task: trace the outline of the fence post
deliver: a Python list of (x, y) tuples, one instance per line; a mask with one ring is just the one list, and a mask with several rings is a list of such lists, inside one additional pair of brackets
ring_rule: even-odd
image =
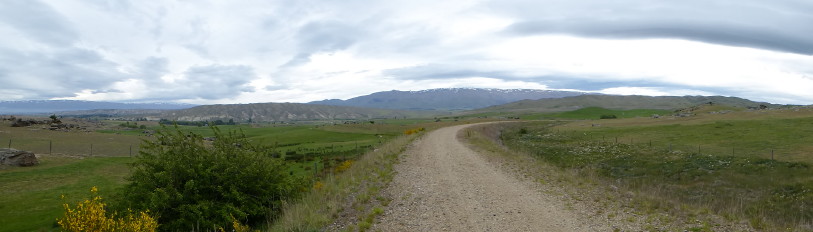
[(735, 147), (732, 147), (732, 156), (736, 155), (735, 154)]
[(649, 145), (650, 149), (652, 146), (652, 142), (653, 141), (649, 140)]
[(9, 140), (8, 146), (9, 150), (11, 147), (12, 141), (11, 137)]
[(771, 159), (774, 160), (774, 149), (771, 149)]
[(52, 153), (52, 140), (49, 140), (49, 155), (53, 154)]
[(132, 145), (130, 145), (129, 148), (129, 157), (132, 157)]
[(90, 144), (90, 155), (92, 158), (93, 154), (93, 144)]
[(669, 150), (671, 153), (672, 149), (672, 144), (670, 141), (669, 146)]
[(618, 137), (615, 137), (615, 143), (618, 144)]

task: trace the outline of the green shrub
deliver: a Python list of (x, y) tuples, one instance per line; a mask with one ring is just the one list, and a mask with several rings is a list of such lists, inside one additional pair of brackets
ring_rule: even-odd
[(252, 223), (265, 222), (267, 218), (279, 212), (282, 202), (301, 192), (304, 187), (304, 180), (288, 174), (288, 165), (281, 159), (272, 157), (270, 148), (251, 144), (242, 132), (221, 133), (216, 127), (212, 128), (216, 138), (211, 145), (206, 144), (200, 135), (182, 132), (176, 126), (174, 130), (165, 128), (157, 132), (156, 140), (145, 140), (142, 144), (139, 158), (133, 165), (132, 175), (127, 179), (131, 182), (125, 187), (121, 206), (137, 209), (149, 209), (158, 215), (161, 231), (187, 231), (197, 228), (213, 228), (232, 224), (233, 217)]
[(616, 119), (617, 117), (616, 115), (610, 114), (604, 114), (606, 115), (602, 115), (601, 114), (600, 119)]

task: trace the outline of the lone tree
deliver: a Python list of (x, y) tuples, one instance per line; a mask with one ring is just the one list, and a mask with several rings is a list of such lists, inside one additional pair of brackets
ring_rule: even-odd
[(211, 127), (216, 138), (211, 145), (205, 144), (201, 135), (182, 132), (176, 125), (173, 129), (163, 128), (157, 132), (156, 140), (145, 140), (142, 144), (139, 159), (134, 162), (129, 184), (125, 186), (121, 208), (130, 208), (138, 210), (149, 210), (157, 214), (160, 225), (159, 230), (168, 231), (187, 231), (206, 228), (227, 227), (232, 223), (232, 216), (238, 220), (254, 224), (265, 221), (280, 211), (282, 201), (295, 197), (304, 187), (303, 179), (289, 174), (287, 162), (279, 158), (273, 158), (268, 147), (251, 144), (242, 132), (221, 133), (216, 127)]
[(58, 116), (57, 116), (54, 114), (52, 114), (49, 118), (52, 120), (51, 123), (56, 124), (60, 124), (61, 122), (61, 120), (59, 120)]

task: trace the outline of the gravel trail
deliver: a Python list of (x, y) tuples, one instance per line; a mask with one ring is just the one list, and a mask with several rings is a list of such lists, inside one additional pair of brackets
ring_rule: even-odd
[(586, 223), (579, 213), (569, 209), (555, 197), (546, 195), (541, 191), (533, 188), (531, 184), (516, 178), (495, 166), (457, 139), (457, 132), (470, 125), (461, 125), (435, 130), (414, 143), (403, 155), (400, 163), (395, 166), (397, 173), (393, 180), (383, 193), (392, 200), (385, 212), (371, 229), (385, 231), (611, 231), (613, 228), (596, 228), (594, 223)]

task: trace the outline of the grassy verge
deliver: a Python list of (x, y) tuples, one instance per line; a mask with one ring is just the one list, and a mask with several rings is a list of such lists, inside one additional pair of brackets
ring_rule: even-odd
[[(635, 196), (634, 203), (643, 210), (663, 210), (686, 220), (696, 220), (700, 214), (710, 214), (721, 215), (733, 223), (746, 221), (753, 229), (768, 230), (810, 230), (813, 217), (813, 182), (810, 178), (813, 171), (808, 163), (772, 160), (768, 158), (749, 156), (739, 156), (703, 153), (696, 150), (680, 150), (651, 147), (647, 144), (626, 144), (592, 139), (588, 133), (557, 132), (550, 123), (532, 123), (504, 130), (501, 139), (509, 147), (529, 153), (558, 168), (575, 171), (613, 188), (632, 192)], [(639, 133), (661, 134), (666, 130), (667, 134), (683, 133), (690, 134), (705, 127), (718, 128), (713, 125), (700, 124), (693, 126), (654, 126), (649, 128), (619, 128), (614, 130), (621, 131), (630, 130)], [(715, 143), (715, 137), (705, 137), (707, 143)], [(741, 131), (740, 136), (745, 138), (753, 136)], [(749, 125), (755, 122), (733, 122)], [(676, 129), (670, 132), (669, 127), (674, 127), (688, 130)], [(777, 126), (788, 122), (780, 121)], [(808, 119), (800, 119), (803, 124)], [(762, 123), (773, 123), (769, 120)], [(758, 133), (759, 129), (752, 129)]]
[[(597, 226), (609, 226), (615, 231), (746, 231), (752, 229), (743, 223), (732, 223), (725, 219), (708, 211), (681, 205), (676, 208), (666, 208), (663, 204), (653, 203), (661, 199), (652, 199), (650, 196), (621, 185), (613, 179), (604, 178), (595, 173), (577, 169), (560, 167), (527, 151), (512, 149), (503, 144), (502, 138), (505, 132), (525, 128), (526, 124), (520, 123), (499, 123), (482, 125), (469, 128), (463, 131), (460, 136), (489, 160), (520, 179), (531, 179), (538, 185), (538, 189), (546, 194), (560, 199), (567, 208), (581, 215), (583, 222)], [(543, 124), (557, 125), (557, 122), (549, 121)]]
[[(55, 220), (62, 215), (61, 204), (65, 202), (74, 202), (87, 195), (88, 190), (94, 186), (98, 186), (102, 194), (108, 195), (125, 183), (125, 177), (130, 172), (127, 164), (133, 160), (127, 157), (100, 157), (81, 159), (53, 156), (55, 157), (42, 157), (40, 165), (33, 167), (14, 167), (0, 170), (0, 199), (0, 231), (53, 231)], [(66, 195), (66, 200), (60, 199), (60, 195)]]
[[(360, 212), (365, 212), (369, 202), (377, 196), (380, 189), (391, 180), (394, 174), (392, 170), (399, 154), (405, 150), (407, 145), (419, 135), (413, 134), (398, 137), (369, 152), (353, 163), (351, 167), (343, 171), (336, 169), (333, 174), (314, 184), (314, 189), (300, 199), (293, 201), (283, 209), (283, 215), (270, 226), (269, 231), (320, 231), (334, 221), (341, 210), (356, 210)], [(380, 208), (374, 208), (370, 211), (373, 216), (363, 216), (356, 226), (362, 231), (366, 224), (370, 224), (375, 215), (380, 214)], [(349, 199), (352, 209), (345, 209)], [(379, 199), (384, 203), (384, 199)]]

